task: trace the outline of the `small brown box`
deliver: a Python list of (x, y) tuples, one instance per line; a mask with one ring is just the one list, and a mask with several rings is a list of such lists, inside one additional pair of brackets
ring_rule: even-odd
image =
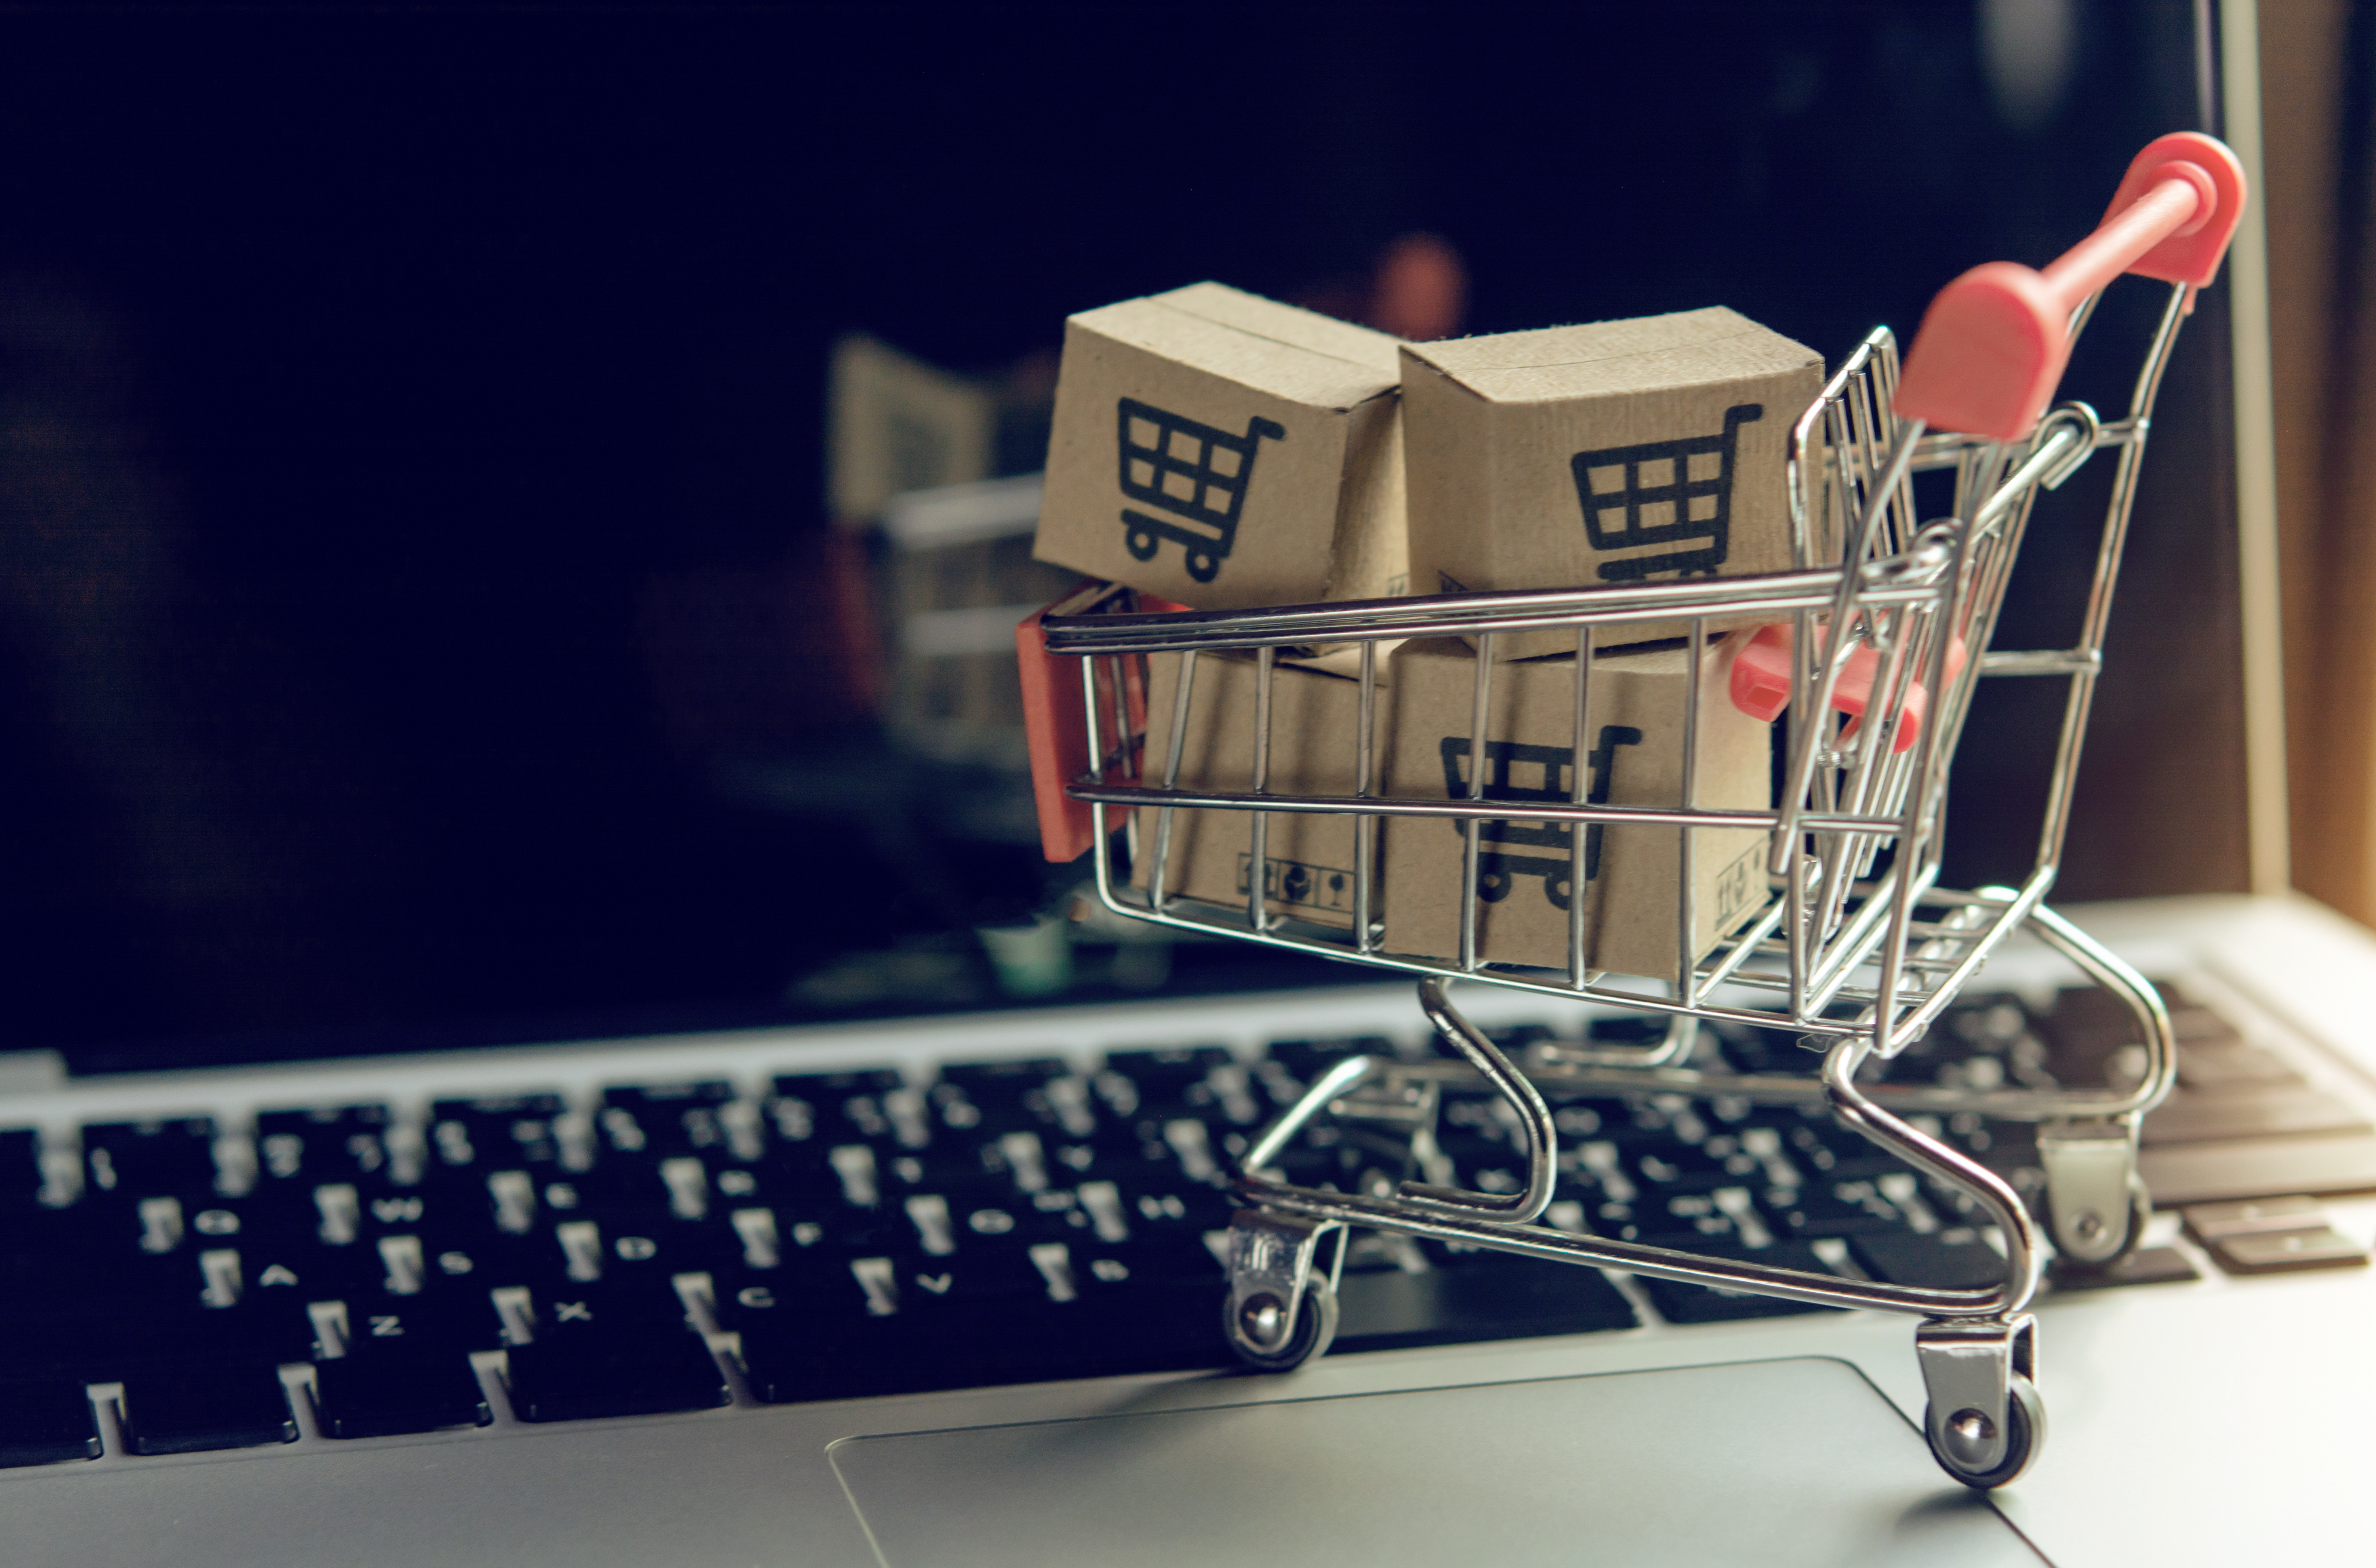
[[(1277, 793), (1353, 796), (1360, 784), (1359, 649), (1355, 647), (1317, 662), (1277, 661), (1274, 666), (1266, 788)], [(1355, 819), (1337, 814), (1265, 813), (1266, 909), (1273, 915), (1349, 930), (1354, 920)], [(1178, 774), (1180, 786), (1233, 792), (1252, 790), (1258, 666), (1253, 657), (1204, 653), (1196, 658)], [(1253, 813), (1214, 809), (1174, 811), (1165, 894), (1244, 909), (1250, 891)], [(1159, 785), (1165, 777), (1182, 655), (1150, 656), (1146, 780)], [(1382, 647), (1376, 659), (1371, 789), (1378, 793), (1391, 722), (1389, 649)], [(1142, 808), (1133, 884), (1145, 889), (1156, 853), (1159, 812)]]
[[(1728, 309), (1713, 309), (1403, 347), (1402, 353), (1412, 580), (1425, 592), (1571, 588), (1790, 570), (1794, 565), (1785, 473), (1788, 432), (1823, 386), (1822, 357)], [(1515, 659), (1574, 651), (1574, 633), (1557, 630), (1497, 636), (1495, 657)], [(1598, 628), (1597, 646), (1621, 645), (1685, 635), (1683, 624), (1658, 623)]]
[(1086, 312), (1068, 320), (1036, 549), (1038, 558), (1207, 611), (1387, 596), (1402, 593), (1408, 580), (1396, 339), (1208, 282)]
[[(1586, 828), (1585, 960), (1591, 969), (1673, 980), (1678, 973), (1681, 834), (1692, 834), (1694, 963), (1763, 903), (1767, 836), (1764, 831), (1598, 824)], [(1594, 656), (1590, 692), (1587, 803), (1672, 808), (1681, 802), (1689, 647), (1674, 644)], [(1491, 819), (1482, 824), (1478, 874), (1479, 955), (1487, 961), (1564, 969), (1569, 962), (1573, 825)], [(1407, 642), (1395, 658), (1396, 729), (1388, 759), (1387, 792), (1398, 798), (1466, 799), (1470, 775), (1475, 651), (1459, 638)], [(1495, 664), (1486, 733), (1487, 799), (1569, 802), (1575, 777), (1574, 656)], [(1465, 823), (1396, 817), (1386, 829), (1382, 875), (1386, 950), (1444, 960), (1458, 957)], [(1726, 697), (1732, 638), (1714, 642), (1702, 655), (1694, 805), (1761, 809), (1770, 804), (1771, 726), (1739, 713)]]

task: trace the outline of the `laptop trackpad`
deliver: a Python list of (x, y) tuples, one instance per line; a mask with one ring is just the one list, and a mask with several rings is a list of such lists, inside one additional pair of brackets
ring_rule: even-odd
[(1912, 1426), (1847, 1362), (1808, 1359), (1138, 1414), (843, 1440), (829, 1454), (887, 1568), (1148, 1562), (1170, 1567), (1356, 1564), (1362, 1568), (1667, 1563), (2026, 1565), (2040, 1561), (1992, 1508), (1944, 1478)]

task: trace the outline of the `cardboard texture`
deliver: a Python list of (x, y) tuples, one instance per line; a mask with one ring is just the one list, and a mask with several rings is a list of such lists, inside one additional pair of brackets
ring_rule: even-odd
[[(1313, 663), (1277, 661), (1274, 668), (1268, 788), (1281, 793), (1352, 795), (1358, 788), (1359, 665), (1358, 647)], [(1274, 914), (1346, 930), (1353, 925), (1356, 822), (1348, 815), (1266, 813), (1267, 909)], [(1196, 659), (1178, 778), (1182, 786), (1226, 790), (1251, 790), (1258, 668), (1252, 656), (1205, 653)], [(1242, 909), (1249, 898), (1253, 813), (1218, 810), (1175, 811), (1166, 892)], [(1149, 659), (1149, 733), (1144, 766), (1149, 783), (1162, 780), (1182, 662), (1178, 654), (1157, 654)], [(1379, 791), (1392, 722), (1389, 651), (1380, 648), (1371, 787)], [(1134, 866), (1134, 885), (1146, 887), (1156, 849), (1158, 812), (1143, 808), (1138, 825), (1143, 853)]]
[(1399, 595), (1408, 580), (1396, 339), (1208, 282), (1087, 312), (1068, 320), (1036, 551), (1039, 559), (1147, 590), (1197, 609), (1220, 610)]
[[(1766, 834), (1756, 830), (1592, 825), (1586, 832), (1586, 952), (1587, 967), (1629, 975), (1677, 979), (1681, 834), (1692, 833), (1695, 923), (1690, 959), (1694, 963), (1763, 903)], [(1668, 807), (1680, 803), (1689, 651), (1684, 644), (1595, 655), (1590, 693), (1587, 802)], [(1568, 965), (1573, 824), (1488, 820), (1481, 832), (1478, 871), (1479, 953), (1489, 961), (1564, 969)], [(1465, 799), (1469, 783), (1475, 651), (1462, 639), (1407, 642), (1392, 662), (1396, 711), (1385, 790), (1396, 798)], [(1574, 786), (1575, 658), (1495, 663), (1486, 742), (1488, 799), (1569, 802)], [(1388, 822), (1382, 859), (1386, 950), (1442, 959), (1458, 958), (1465, 824), (1403, 817)], [(1770, 803), (1772, 727), (1738, 712), (1727, 698), (1731, 638), (1715, 640), (1703, 654), (1694, 804), (1763, 808)]]
[[(1793, 562), (1785, 470), (1788, 433), (1824, 384), (1822, 357), (1728, 309), (1713, 309), (1402, 347), (1411, 578), (1420, 592), (1568, 588), (1789, 570)], [(1574, 632), (1554, 630), (1496, 636), (1496, 658), (1519, 659), (1574, 651)], [(1684, 624), (1657, 623), (1596, 629), (1596, 646), (1624, 645), (1688, 635)], [(1710, 624), (1749, 624), (1752, 615)]]

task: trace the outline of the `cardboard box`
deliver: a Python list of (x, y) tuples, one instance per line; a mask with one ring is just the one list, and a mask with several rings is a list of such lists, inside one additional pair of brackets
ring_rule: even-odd
[[(1677, 977), (1681, 836), (1692, 834), (1694, 896), (1693, 963), (1764, 903), (1767, 834), (1757, 830), (1592, 825), (1586, 828), (1586, 953), (1589, 968), (1670, 980)], [(1588, 803), (1670, 807), (1680, 803), (1689, 646), (1675, 644), (1594, 656), (1586, 757)], [(1479, 953), (1488, 961), (1567, 968), (1574, 825), (1491, 819), (1483, 825), (1478, 869)], [(1400, 798), (1465, 799), (1469, 785), (1475, 650), (1457, 637), (1405, 643), (1393, 662), (1396, 725), (1388, 760), (1387, 792)], [(1574, 656), (1495, 664), (1486, 742), (1488, 799), (1569, 802), (1574, 783)], [(1447, 960), (1458, 958), (1466, 824), (1404, 817), (1389, 823), (1382, 859), (1386, 950)], [(1738, 712), (1727, 698), (1731, 638), (1705, 648), (1700, 693), (1694, 804), (1760, 809), (1770, 803), (1772, 727)]]
[[(1267, 788), (1281, 793), (1353, 795), (1359, 786), (1359, 649), (1317, 661), (1277, 661), (1274, 666)], [(1349, 930), (1354, 921), (1357, 823), (1348, 815), (1266, 812), (1266, 909), (1275, 915)], [(1258, 666), (1251, 655), (1205, 654), (1197, 657), (1178, 777), (1181, 785), (1230, 791), (1251, 790)], [(1244, 909), (1250, 893), (1253, 813), (1183, 809), (1174, 811), (1166, 894)], [(1182, 659), (1176, 653), (1149, 657), (1149, 738), (1144, 766), (1148, 783), (1162, 781)], [(1384, 758), (1391, 733), (1390, 649), (1382, 646), (1376, 666), (1379, 683), (1373, 709), (1372, 790), (1382, 793)], [(1134, 866), (1133, 884), (1146, 888), (1156, 851), (1158, 812), (1140, 812), (1140, 858)]]
[[(1785, 471), (1788, 432), (1823, 386), (1823, 360), (1814, 351), (1721, 308), (1402, 347), (1411, 571), (1420, 592), (1583, 587), (1779, 571), (1794, 567)], [(1515, 659), (1574, 651), (1574, 633), (1560, 630), (1498, 636), (1496, 657)], [(1599, 629), (1595, 643), (1609, 647), (1687, 635), (1687, 625), (1661, 622)]]
[(1217, 610), (1394, 596), (1408, 585), (1397, 339), (1211, 282), (1090, 311), (1068, 320), (1036, 552), (1039, 559), (1138, 588), (1194, 608)]
[(838, 526), (857, 529), (877, 518), (891, 496), (904, 492), (986, 480), (992, 475), (999, 407), (992, 391), (963, 377), (936, 369), (868, 336), (852, 333), (835, 344), (829, 386), (828, 501)]

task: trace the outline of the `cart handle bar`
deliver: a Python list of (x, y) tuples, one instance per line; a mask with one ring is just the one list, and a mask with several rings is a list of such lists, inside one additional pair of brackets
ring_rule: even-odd
[(2039, 272), (2009, 261), (1985, 264), (1955, 279), (1933, 299), (1907, 356), (1894, 406), (1899, 415), (1937, 428), (2012, 442), (2026, 434), (2042, 415), (2061, 379), (2071, 351), (2071, 322), (2082, 304), (2119, 275), (2131, 273), (2199, 290), (2212, 282), (2245, 207), (2248, 186), (2241, 164), (2227, 145), (2199, 132), (2179, 132), (2155, 139), (2132, 160), (2097, 231)]

